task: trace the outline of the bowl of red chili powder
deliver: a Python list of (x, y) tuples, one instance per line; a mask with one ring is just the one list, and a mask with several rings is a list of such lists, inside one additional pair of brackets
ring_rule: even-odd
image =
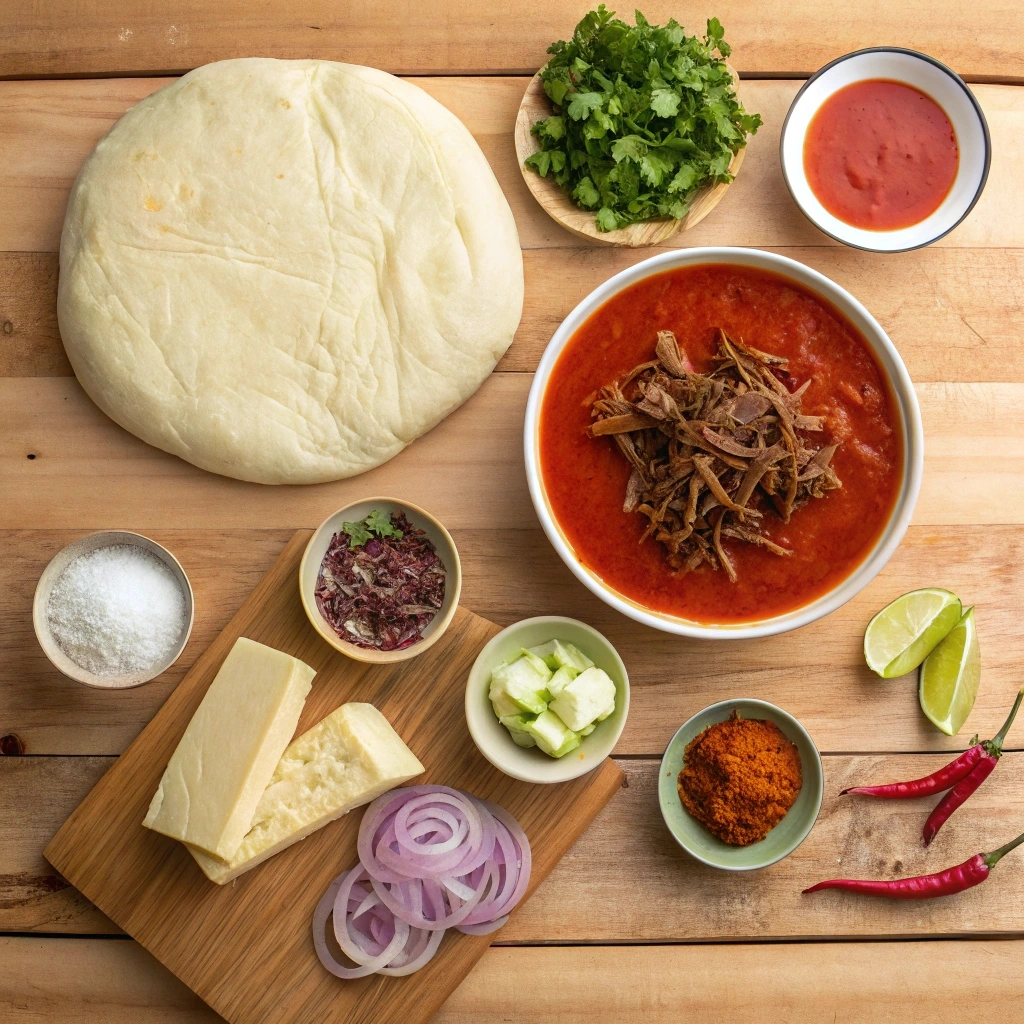
[(804, 215), (826, 234), (847, 245), (876, 252), (900, 252), (931, 244), (955, 228), (977, 203), (986, 182), (991, 159), (990, 137), (984, 114), (970, 89), (950, 68), (923, 53), (894, 47), (875, 47), (850, 53), (826, 65), (806, 82), (792, 103), (782, 130), (780, 155), (787, 186)]
[(674, 839), (689, 855), (710, 866), (737, 872), (767, 867), (792, 853), (808, 835), (820, 811), (823, 793), (823, 772), (820, 756), (808, 732), (792, 715), (767, 702), (751, 699), (731, 699), (709, 706), (685, 722), (670, 741), (662, 761), (659, 779), (659, 801), (664, 819)]

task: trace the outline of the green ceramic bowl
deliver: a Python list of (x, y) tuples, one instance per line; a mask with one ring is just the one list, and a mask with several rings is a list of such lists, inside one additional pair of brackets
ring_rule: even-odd
[[(808, 835), (819, 813), (823, 794), (823, 772), (820, 756), (810, 736), (795, 718), (771, 703), (750, 699), (730, 699), (709, 706), (684, 723), (670, 741), (662, 760), (659, 781), (659, 801), (663, 817), (674, 838), (687, 853), (709, 866), (734, 871), (756, 870), (775, 863), (792, 853)], [(676, 781), (682, 766), (684, 752), (689, 742), (707, 727), (726, 720), (735, 708), (741, 718), (757, 718), (774, 722), (797, 747), (802, 764), (803, 784), (797, 800), (782, 821), (760, 842), (744, 847), (729, 846), (713, 836), (684, 810), (678, 795)]]

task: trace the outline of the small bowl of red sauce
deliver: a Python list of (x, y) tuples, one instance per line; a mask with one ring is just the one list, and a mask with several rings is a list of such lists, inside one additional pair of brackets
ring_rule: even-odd
[(869, 583), (893, 554), (910, 522), (923, 475), (923, 428), (915, 391), (898, 352), (877, 321), (850, 293), (808, 266), (770, 252), (732, 247), (669, 250), (622, 271), (587, 296), (561, 323), (540, 360), (528, 400), (524, 435), (527, 478), (537, 516), (554, 549), (583, 585), (619, 612), (647, 626), (690, 637), (739, 639), (767, 636), (798, 628), (836, 610)]
[(924, 54), (900, 48), (880, 47), (857, 51), (832, 61), (809, 79), (791, 104), (781, 135), (781, 163), (788, 188), (804, 215), (821, 230), (842, 243), (869, 251), (896, 252), (928, 246), (954, 229), (974, 207), (986, 183), (991, 157), (991, 143), (985, 116), (970, 89), (950, 68)]

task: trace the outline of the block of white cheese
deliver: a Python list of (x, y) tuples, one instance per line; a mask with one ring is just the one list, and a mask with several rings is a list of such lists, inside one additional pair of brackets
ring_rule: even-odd
[(193, 856), (210, 879), (219, 884), (226, 883), (342, 815), (422, 773), (423, 766), (384, 717), (372, 704), (346, 703), (288, 746), (257, 806), (250, 829), (234, 856), (226, 864), (192, 847)]
[(295, 729), (315, 671), (298, 659), (245, 638), (239, 638), (225, 659), (172, 756), (152, 801), (143, 825), (228, 861), (234, 856), (249, 829), (255, 810)]

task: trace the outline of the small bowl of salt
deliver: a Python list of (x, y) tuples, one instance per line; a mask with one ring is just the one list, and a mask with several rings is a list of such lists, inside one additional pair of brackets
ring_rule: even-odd
[(188, 578), (176, 558), (159, 544), (139, 534), (125, 531), (102, 531), (82, 538), (57, 552), (38, 581), (33, 604), (33, 623), (38, 641), (51, 663), (66, 676), (87, 685), (108, 689), (132, 688), (154, 679), (172, 665), (183, 651), (193, 625), (193, 594)]

